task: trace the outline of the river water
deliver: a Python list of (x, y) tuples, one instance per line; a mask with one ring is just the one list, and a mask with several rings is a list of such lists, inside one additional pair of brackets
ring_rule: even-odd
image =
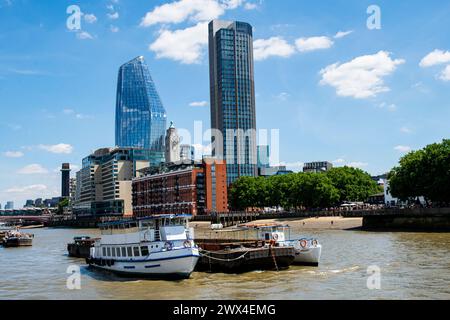
[[(318, 238), (323, 246), (322, 260), (320, 267), (292, 267), (288, 270), (277, 272), (253, 272), (241, 275), (194, 273), (190, 280), (176, 281), (156, 281), (123, 279), (88, 269), (82, 260), (67, 257), (66, 246), (76, 235), (98, 236), (98, 230), (49, 229), (37, 229), (27, 231), (35, 234), (34, 245), (28, 248), (0, 248), (0, 299), (202, 299), (273, 299), (278, 300), (301, 299), (450, 299), (450, 233), (376, 233), (335, 230), (303, 232), (302, 236), (313, 236)], [(67, 290), (66, 281), (69, 276), (66, 272), (69, 265), (79, 265), (81, 269), (81, 290)], [(368, 275), (367, 268), (371, 266), (378, 266), (381, 271), (380, 289), (369, 290), (367, 286)], [(298, 231), (292, 229), (291, 234), (295, 236)]]

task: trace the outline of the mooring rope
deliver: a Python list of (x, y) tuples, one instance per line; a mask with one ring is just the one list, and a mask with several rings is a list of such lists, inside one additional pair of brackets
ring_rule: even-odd
[(233, 259), (223, 259), (210, 256), (211, 255), (204, 254), (201, 252), (206, 252), (212, 254), (219, 254), (226, 255), (230, 253), (216, 253), (209, 251), (205, 250), (201, 250), (199, 254), (212, 260), (227, 262), (230, 262), (239, 260), (245, 258), (245, 257), (250, 251), (245, 252), (245, 253), (238, 257)]

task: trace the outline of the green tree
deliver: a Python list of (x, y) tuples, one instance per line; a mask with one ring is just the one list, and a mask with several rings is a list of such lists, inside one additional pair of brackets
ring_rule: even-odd
[(398, 167), (393, 168), (389, 175), (390, 187), (390, 191), (392, 195), (404, 201), (414, 199), (423, 195), (428, 200), (435, 202), (446, 204), (450, 203), (450, 140), (446, 139), (441, 143), (431, 144), (421, 150), (411, 152), (400, 159)]
[(65, 198), (63, 198), (63, 200), (62, 198), (58, 204), (57, 214), (62, 215), (64, 210), (64, 208), (69, 206), (69, 199)]
[(341, 167), (337, 168), (333, 168), (325, 174), (331, 179), (333, 186), (339, 191), (339, 202), (350, 201), (366, 201), (370, 195), (377, 193), (381, 191), (376, 182), (372, 180), (371, 176), (367, 173), (360, 169), (348, 167)]

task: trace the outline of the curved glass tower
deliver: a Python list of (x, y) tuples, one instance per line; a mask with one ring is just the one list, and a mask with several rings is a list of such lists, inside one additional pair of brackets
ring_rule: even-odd
[(144, 57), (140, 56), (126, 63), (119, 68), (116, 107), (116, 146), (124, 148), (134, 148), (145, 149), (149, 151), (149, 159), (151, 165), (157, 165), (164, 161), (164, 142), (166, 126), (166, 113), (156, 89)]

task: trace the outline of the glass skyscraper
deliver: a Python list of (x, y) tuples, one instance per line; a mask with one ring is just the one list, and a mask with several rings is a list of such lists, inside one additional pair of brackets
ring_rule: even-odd
[(213, 134), (212, 140), (213, 146), (213, 156), (227, 160), (227, 181), (229, 185), (242, 176), (257, 176), (256, 143), (256, 122), (254, 76), (253, 41), (252, 26), (247, 23), (215, 20), (209, 23), (209, 53), (210, 75), (211, 117), (211, 126), (222, 133), (223, 141), (218, 140)]
[(116, 107), (116, 146), (123, 148), (132, 148), (145, 149), (150, 151), (150, 165), (158, 165), (164, 161), (164, 144), (166, 125), (166, 112), (154, 84), (144, 57), (140, 56), (126, 63), (119, 68)]

